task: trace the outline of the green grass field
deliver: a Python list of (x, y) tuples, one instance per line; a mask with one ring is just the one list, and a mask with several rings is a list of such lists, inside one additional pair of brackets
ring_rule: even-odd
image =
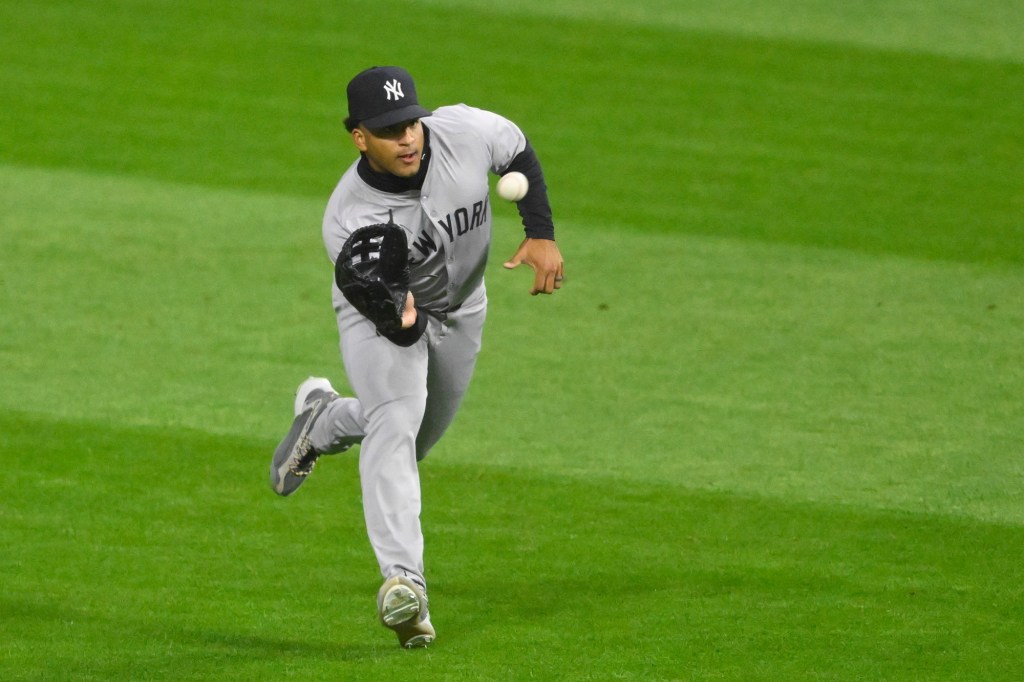
[[(893, 0), (887, 3), (518, 0), (499, 9), (480, 1), (365, 2), (0, 1), (0, 458), (0, 680), (1022, 680), (1024, 667), (1024, 5), (1004, 0)], [(342, 127), (345, 82), (362, 67), (385, 62), (408, 66), (428, 107), (461, 101), (502, 112), (524, 127), (544, 162), (569, 281), (556, 297), (528, 297), (529, 275), (500, 269), (521, 237), (514, 208), (498, 201), (488, 327), (476, 378), (457, 423), (421, 468), (435, 647), (406, 653), (374, 619), (378, 571), (364, 533), (355, 455), (326, 459), (299, 495), (279, 500), (266, 484), (269, 455), (289, 424), (293, 388), (310, 373), (344, 385), (319, 226), (328, 192), (355, 155)]]

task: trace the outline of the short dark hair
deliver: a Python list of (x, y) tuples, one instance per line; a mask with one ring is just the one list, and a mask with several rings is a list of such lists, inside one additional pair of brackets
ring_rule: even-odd
[(354, 131), (360, 125), (360, 121), (351, 116), (345, 117), (344, 123), (346, 130), (350, 133)]

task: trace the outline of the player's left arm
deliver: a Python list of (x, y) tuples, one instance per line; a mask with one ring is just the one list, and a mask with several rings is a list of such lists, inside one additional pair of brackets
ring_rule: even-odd
[(403, 228), (395, 224), (390, 213), (388, 223), (377, 223), (359, 228), (352, 232), (343, 244), (335, 263), (335, 284), (347, 301), (374, 325), (378, 333), (397, 345), (405, 347), (415, 344), (426, 330), (426, 318), (420, 315), (415, 306), (415, 299), (409, 288), (409, 269), (407, 236)]

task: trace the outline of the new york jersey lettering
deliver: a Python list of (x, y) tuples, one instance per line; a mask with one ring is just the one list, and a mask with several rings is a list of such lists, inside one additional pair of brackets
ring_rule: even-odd
[(485, 199), (474, 203), (471, 208), (461, 207), (446, 215), (444, 219), (437, 221), (438, 226), (447, 234), (450, 242), (484, 224), (489, 199)]

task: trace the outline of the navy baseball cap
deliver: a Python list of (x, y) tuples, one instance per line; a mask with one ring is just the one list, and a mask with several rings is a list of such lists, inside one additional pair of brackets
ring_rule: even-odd
[(383, 128), (405, 121), (431, 116), (431, 112), (419, 105), (415, 87), (412, 77), (404, 68), (393, 66), (375, 66), (356, 75), (348, 84), (347, 91), (349, 116), (354, 122), (359, 123), (371, 130)]

